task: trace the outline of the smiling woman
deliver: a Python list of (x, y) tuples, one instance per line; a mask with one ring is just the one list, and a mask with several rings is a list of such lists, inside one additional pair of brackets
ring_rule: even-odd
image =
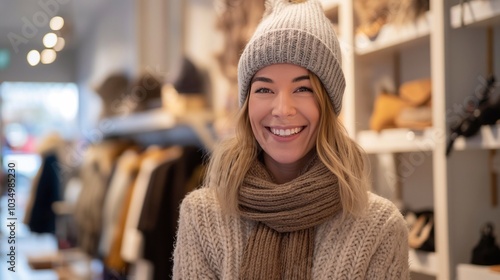
[(238, 68), (239, 104), (235, 137), (221, 141), (211, 155), (204, 187), (189, 194), (182, 202), (174, 258), (174, 279), (210, 278), (216, 279), (409, 279), (407, 233), (406, 222), (395, 206), (389, 201), (369, 192), (366, 158), (362, 150), (348, 135), (339, 119), (345, 85), (339, 42), (318, 0), (267, 0), (263, 19), (241, 55)]

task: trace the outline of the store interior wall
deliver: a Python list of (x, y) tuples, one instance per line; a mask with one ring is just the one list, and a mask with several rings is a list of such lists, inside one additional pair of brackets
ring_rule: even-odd
[[(95, 90), (108, 74), (120, 71), (133, 77), (149, 68), (166, 77), (178, 64), (179, 59), (185, 55), (210, 76), (210, 80), (214, 82), (210, 85), (209, 92), (214, 94), (210, 98), (216, 112), (224, 109), (227, 91), (227, 87), (218, 66), (214, 55), (222, 49), (222, 36), (215, 28), (216, 13), (215, 0), (191, 0), (184, 3), (173, 1), (165, 1), (166, 9), (159, 19), (146, 18), (146, 24), (139, 25), (139, 7), (148, 5), (134, 0), (117, 1), (113, 0), (104, 2), (92, 1), (84, 4), (79, 1), (69, 1), (53, 9), (70, 16), (66, 22), (72, 25), (72, 34), (66, 49), (58, 55), (54, 64), (31, 66), (26, 62), (26, 53), (31, 49), (41, 49), (41, 38), (47, 28), (38, 28), (36, 37), (28, 38), (28, 44), (19, 44), (19, 52), (15, 52), (11, 42), (4, 36), (0, 42), (0, 47), (11, 51), (10, 64), (9, 68), (0, 70), (0, 81), (74, 82), (78, 84), (81, 98), (80, 127), (82, 136), (96, 125), (101, 104)], [(11, 22), (9, 26), (4, 26), (5, 33), (12, 32), (22, 36), (24, 19), (32, 22), (33, 15), (42, 12), (49, 16), (39, 4), (32, 4), (27, 7), (14, 9), (9, 19), (3, 19)], [(153, 41), (162, 35), (164, 42)], [(157, 54), (152, 57), (144, 57), (147, 53)], [(164, 50), (163, 55), (157, 50)]]
[(134, 0), (115, 0), (103, 2), (102, 7), (98, 9), (87, 31), (79, 41), (78, 49), (77, 76), (77, 82), (80, 88), (81, 104), (80, 118), (81, 124), (81, 131), (83, 136), (93, 137), (90, 132), (97, 124), (97, 118), (101, 109), (101, 103), (95, 91), (103, 80), (110, 74), (118, 72), (123, 72), (131, 76), (135, 74), (137, 62), (137, 54), (135, 24), (135, 17)]
[[(94, 125), (100, 110), (100, 102), (94, 93), (95, 89), (106, 75), (115, 71), (123, 71), (133, 75), (136, 68), (135, 17), (134, 0), (119, 1), (115, 0), (102, 2), (96, 1), (53, 1), (52, 6), (47, 7), (39, 3), (48, 3), (52, 1), (44, 1), (20, 4), (15, 1), (2, 1), (2, 34), (16, 34), (10, 37), (4, 35), (0, 41), (0, 48), (8, 50), (10, 54), (9, 68), (0, 69), (0, 81), (51, 82), (72, 82), (78, 84), (80, 92), (80, 131), (82, 135)], [(57, 12), (66, 17), (66, 24), (71, 26), (70, 32), (65, 49), (60, 53), (54, 63), (47, 65), (30, 66), (26, 60), (26, 53), (31, 49), (42, 49), (42, 36), (49, 31), (46, 25), (42, 25), (44, 17), (48, 18)], [(27, 22), (31, 23), (35, 28), (32, 36), (26, 28)], [(17, 35), (16, 39), (10, 39)]]
[[(46, 67), (33, 67), (27, 64), (25, 55), (16, 54), (12, 55), (10, 59), (9, 68), (0, 70), (0, 83), (5, 81), (20, 82), (28, 81), (33, 82), (74, 82), (76, 79), (76, 71), (75, 67), (76, 61), (75, 57), (76, 55), (76, 50), (70, 50), (65, 53), (64, 58), (60, 59), (57, 64), (43, 65)], [(10, 48), (10, 45), (6, 45), (0, 46), (0, 48)]]
[(154, 1), (142, 2), (132, 0), (122, 1), (114, 0), (104, 5), (100, 10), (101, 16), (96, 18), (79, 47), (77, 69), (77, 79), (80, 87), (82, 99), (82, 131), (92, 129), (96, 124), (100, 103), (94, 92), (95, 89), (109, 73), (122, 71), (133, 77), (145, 72), (157, 75), (168, 81), (184, 55), (192, 60), (194, 64), (207, 74), (210, 82), (208, 92), (210, 96), (209, 103), (213, 105), (215, 111), (224, 110), (224, 94), (226, 85), (221, 77), (220, 71), (213, 55), (220, 50), (222, 37), (215, 29), (216, 14), (214, 10), (215, 0), (192, 0), (185, 3), (174, 1), (168, 1), (162, 4), (167, 11), (157, 11), (153, 18), (149, 12), (154, 5)]
[(39, 67), (31, 67), (26, 60), (26, 54), (31, 49), (41, 49), (42, 36), (49, 30), (47, 21), (56, 12), (68, 15), (73, 9), (71, 3), (63, 4), (58, 4), (50, 9), (42, 5), (41, 7), (37, 2), (20, 4), (16, 1), (0, 1), (0, 48), (8, 54), (8, 62), (5, 68), (0, 68), (0, 82), (9, 81), (14, 81), (21, 82), (25, 81), (40, 82), (74, 82), (76, 79), (76, 62), (75, 58), (77, 50), (74, 45), (68, 44), (63, 54), (56, 63)]
[(209, 74), (211, 103), (215, 112), (219, 112), (224, 110), (227, 92), (227, 88), (226, 79), (223, 77), (215, 57), (217, 53), (222, 51), (223, 41), (222, 34), (215, 29), (217, 15), (215, 11), (216, 0), (189, 0), (187, 6), (185, 20), (185, 54)]

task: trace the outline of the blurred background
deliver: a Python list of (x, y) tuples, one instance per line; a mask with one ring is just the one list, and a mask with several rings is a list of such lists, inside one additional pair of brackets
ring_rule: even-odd
[[(79, 207), (84, 212), (99, 203), (85, 203), (83, 186), (97, 183), (89, 182), (87, 178), (99, 175), (106, 168), (98, 166), (85, 176), (84, 165), (106, 161), (106, 152), (100, 152), (91, 160), (94, 150), (109, 143), (127, 142), (134, 151), (142, 151), (154, 145), (167, 162), (164, 148), (176, 145), (183, 145), (182, 155), (192, 161), (201, 161), (201, 152), (190, 153), (189, 147), (199, 147), (193, 150), (210, 150), (204, 143), (215, 139), (213, 126), (214, 114), (210, 82), (218, 67), (214, 52), (221, 46), (221, 36), (214, 32), (216, 18), (214, 1), (51, 1), (13, 1), (1, 0), (0, 5), (0, 60), (2, 199), (0, 214), (2, 218), (1, 266), (0, 279), (117, 279), (125, 277), (124, 266), (117, 264), (123, 271), (104, 274), (103, 255), (96, 252), (97, 242), (82, 240), (92, 234), (80, 228), (86, 221), (96, 222), (100, 230), (102, 211), (96, 217), (74, 221), (72, 209)], [(15, 272), (9, 271), (9, 244), (7, 238), (13, 234), (11, 228), (6, 227), (8, 217), (15, 217), (16, 259)], [(8, 169), (15, 165), (15, 190), (8, 189)], [(100, 205), (104, 204), (103, 196), (93, 189), (86, 192), (96, 195), (89, 200), (101, 199)], [(57, 209), (52, 207), (56, 201), (70, 202)], [(76, 248), (83, 243), (89, 244), (83, 254)], [(224, 111), (228, 105), (223, 102), (217, 105)], [(184, 178), (193, 177), (190, 168)], [(8, 203), (15, 193), (15, 205)], [(137, 174), (138, 167), (127, 175)], [(196, 134), (191, 127), (199, 127)], [(197, 135), (202, 133), (203, 143)], [(163, 278), (156, 274), (155, 279)]]
[[(239, 56), (262, 16), (265, 0), (116, 0), (102, 1), (50, 0), (24, 1), (0, 0), (0, 139), (1, 151), (0, 194), (0, 279), (170, 279), (171, 258), (180, 201), (186, 193), (198, 187), (204, 175), (205, 162), (217, 140), (232, 134), (234, 115), (238, 108), (236, 71)], [(408, 221), (412, 279), (498, 280), (500, 259), (498, 236), (500, 221), (498, 184), (500, 135), (498, 124), (500, 105), (497, 77), (500, 63), (500, 0), (403, 0), (320, 0), (326, 15), (341, 40), (343, 66), (347, 84), (341, 117), (349, 133), (368, 153), (372, 165), (373, 191), (393, 201)]]

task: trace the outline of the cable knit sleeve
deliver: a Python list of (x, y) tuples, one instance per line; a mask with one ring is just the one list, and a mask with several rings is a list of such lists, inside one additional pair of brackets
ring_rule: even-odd
[(211, 269), (209, 263), (204, 254), (199, 231), (204, 225), (199, 224), (205, 220), (199, 218), (200, 211), (196, 196), (188, 195), (183, 201), (180, 207), (180, 213), (174, 256), (173, 279), (184, 279), (188, 280), (193, 279), (217, 279), (214, 273)]
[(409, 254), (408, 241), (408, 232), (405, 221), (397, 211), (391, 217), (388, 221), (380, 243), (370, 261), (366, 277), (366, 279), (380, 279), (403, 280), (410, 279), (409, 273), (408, 252)]

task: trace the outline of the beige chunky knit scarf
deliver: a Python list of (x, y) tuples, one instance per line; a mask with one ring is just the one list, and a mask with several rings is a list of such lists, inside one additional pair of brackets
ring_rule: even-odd
[(306, 167), (296, 179), (284, 184), (276, 184), (261, 162), (257, 161), (252, 166), (244, 180), (239, 193), (239, 204), (242, 217), (259, 222), (251, 234), (245, 248), (240, 274), (240, 279), (311, 279), (312, 263), (314, 246), (315, 226), (321, 224), (340, 210), (341, 206), (338, 187), (338, 180), (316, 156)]

